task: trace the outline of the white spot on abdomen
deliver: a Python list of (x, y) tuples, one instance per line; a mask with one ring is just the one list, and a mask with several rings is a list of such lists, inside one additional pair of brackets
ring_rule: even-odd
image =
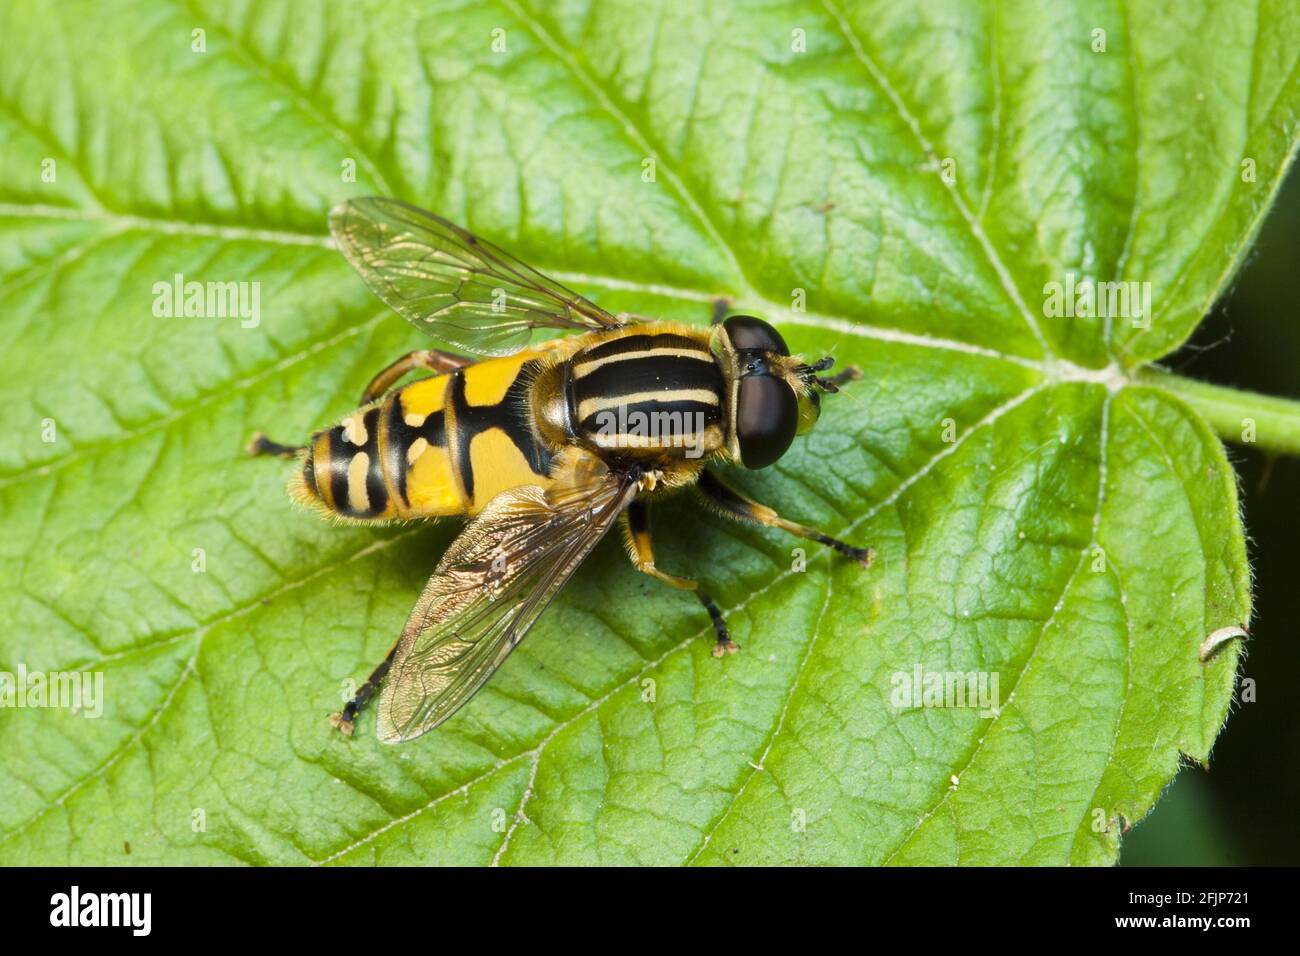
[(419, 437), (409, 445), (407, 456), (408, 465), (413, 466), (415, 463), (428, 448), (430, 443), (423, 437)]
[(344, 440), (358, 446), (364, 446), (369, 438), (362, 414), (358, 412), (344, 420), (342, 424)]
[(347, 486), (348, 490), (348, 503), (351, 510), (360, 513), (367, 513), (371, 510), (366, 483), (370, 462), (369, 455), (365, 452), (359, 452), (349, 461)]

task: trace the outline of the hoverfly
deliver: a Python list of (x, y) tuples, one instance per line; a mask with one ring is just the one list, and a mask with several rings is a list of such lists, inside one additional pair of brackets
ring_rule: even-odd
[[(394, 199), (366, 198), (343, 202), (329, 213), (335, 243), (374, 293), (413, 325), (482, 359), (432, 349), (410, 352), (377, 374), (362, 395), (361, 407), (299, 448), (283, 445), (256, 434), (249, 451), (299, 459), (290, 494), (326, 515), (356, 521), (462, 516), (472, 519), (442, 557), (391, 651), (331, 723), (351, 735), (357, 714), (381, 687), (377, 735), (386, 742), (407, 741), (439, 725), (475, 694), (526, 634), (553, 597), (616, 521), (621, 523), (631, 561), (639, 571), (696, 595), (713, 621), (715, 657), (738, 650), (715, 603), (697, 581), (660, 570), (655, 563), (645, 499), (691, 485), (720, 513), (818, 541), (867, 567), (874, 553), (793, 522), (734, 491), (705, 465), (730, 460), (754, 469), (773, 464), (820, 415), (820, 395), (861, 374), (854, 369), (824, 378), (830, 357), (809, 365), (790, 352), (775, 328), (753, 315), (726, 315), (726, 300), (717, 300), (710, 329), (608, 312), (481, 238), (433, 214)], [(534, 329), (580, 331), (525, 348)], [(419, 369), (434, 373), (395, 389), (400, 379)]]

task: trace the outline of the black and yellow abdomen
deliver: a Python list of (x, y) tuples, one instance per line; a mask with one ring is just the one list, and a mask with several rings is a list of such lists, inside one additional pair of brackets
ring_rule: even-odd
[(379, 520), (477, 514), (499, 491), (525, 484), (548, 484), (551, 460), (558, 450), (541, 435), (534, 421), (531, 392), (534, 379), (543, 364), (539, 351), (529, 351), (503, 358), (482, 361), (462, 369), (414, 382), (355, 412), (337, 426), (317, 434), (309, 444), (300, 479), (295, 484), (296, 497), (348, 519)]

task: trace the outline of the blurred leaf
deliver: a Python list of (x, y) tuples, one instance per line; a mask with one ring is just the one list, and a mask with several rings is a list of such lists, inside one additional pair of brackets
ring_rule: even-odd
[(1125, 838), (1122, 862), (1124, 866), (1240, 866), (1247, 863), (1234, 837), (1230, 819), (1212, 797), (1207, 775), (1195, 769), (1189, 769), (1178, 776), (1161, 798), (1160, 809)]
[[(1248, 578), (1232, 473), (1214, 436), (1177, 398), (1127, 384), (1126, 370), (1183, 342), (1240, 260), (1295, 145), (1300, 13), (1287, 4), (1045, 3), (674, 4), (368, 3), (18, 0), (0, 10), (0, 315), (9, 367), (0, 394), (14, 429), (0, 452), (0, 597), (12, 623), (0, 635), (0, 668), (103, 672), (106, 698), (100, 720), (52, 709), (1, 710), (0, 862), (1108, 863), (1116, 857), (1120, 826), (1144, 815), (1186, 755), (1205, 760), (1229, 704), (1238, 647), (1198, 663), (1205, 634), (1249, 618)], [(324, 211), (343, 197), (395, 194), (464, 223), (612, 307), (702, 323), (717, 293), (781, 324), (796, 349), (858, 363), (867, 374), (775, 468), (736, 480), (793, 517), (879, 549), (871, 572), (816, 556), (799, 572), (788, 539), (723, 523), (682, 499), (658, 510), (660, 564), (701, 577), (724, 606), (743, 653), (714, 661), (698, 605), (631, 572), (608, 541), (483, 693), (437, 732), (397, 749), (332, 733), (323, 718), (384, 653), (453, 529), (334, 527), (287, 505), (284, 464), (240, 455), (252, 429), (292, 439), (344, 416), (373, 371), (418, 343), (408, 325), (384, 313), (324, 240)], [(1044, 317), (1043, 287), (1076, 276), (1152, 282), (1151, 328)], [(260, 320), (154, 317), (154, 284), (186, 279), (260, 282)], [(900, 708), (890, 697), (916, 670), (996, 675), (1001, 708)]]

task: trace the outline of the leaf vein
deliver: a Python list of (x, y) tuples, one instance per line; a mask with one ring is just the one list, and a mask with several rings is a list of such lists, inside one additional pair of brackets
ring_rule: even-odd
[[(971, 236), (979, 247), (997, 276), (1003, 291), (1024, 320), (1037, 341), (1044, 356), (1052, 357), (1054, 353), (1036, 319), (1025, 303), (1018, 287), (1002, 259), (999, 252), (954, 185), (940, 176), (939, 180), (944, 190), (951, 199)], [(938, 157), (916, 118), (881, 68), (867, 52), (855, 30), (832, 0), (822, 0), (823, 6), (836, 22), (855, 56), (894, 107), (899, 117), (911, 131), (937, 177), (940, 164)]]

